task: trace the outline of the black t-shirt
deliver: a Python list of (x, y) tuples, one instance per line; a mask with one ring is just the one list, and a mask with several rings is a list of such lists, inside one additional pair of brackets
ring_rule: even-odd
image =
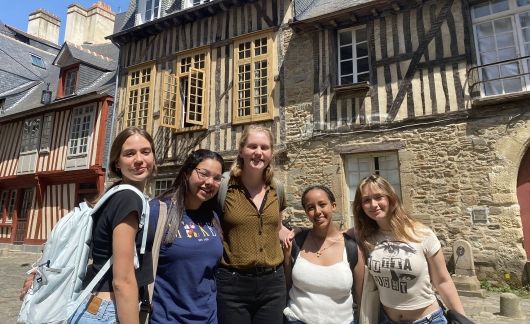
[[(85, 288), (112, 255), (112, 234), (115, 227), (122, 222), (130, 213), (135, 212), (140, 216), (143, 208), (143, 204), (141, 199), (137, 194), (130, 190), (123, 190), (110, 197), (93, 216), (94, 220), (92, 240), (92, 257), (93, 261), (92, 265), (88, 267), (86, 276), (82, 283)], [(139, 255), (143, 232), (143, 228), (136, 234), (136, 244), (138, 257), (140, 261), (140, 267), (135, 271), (138, 287), (146, 286), (153, 281), (152, 265), (150, 249), (143, 255)], [(112, 281), (113, 279), (112, 266), (97, 285), (94, 291), (102, 292), (105, 291), (113, 291)]]

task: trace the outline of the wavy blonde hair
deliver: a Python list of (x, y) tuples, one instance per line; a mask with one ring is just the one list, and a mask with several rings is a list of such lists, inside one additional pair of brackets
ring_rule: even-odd
[(414, 219), (410, 214), (405, 211), (399, 198), (391, 184), (384, 178), (374, 174), (363, 179), (359, 184), (356, 191), (353, 206), (355, 231), (359, 242), (363, 245), (366, 250), (371, 250), (374, 244), (370, 242), (370, 238), (377, 233), (380, 229), (376, 221), (369, 217), (364, 211), (362, 207), (362, 190), (366, 185), (380, 189), (389, 202), (387, 214), (389, 218), (391, 231), (397, 240), (412, 242), (420, 242), (424, 235), (423, 230), (426, 229), (426, 226)]
[[(238, 155), (236, 159), (232, 165), (230, 171), (230, 176), (238, 178), (242, 176), (244, 166), (244, 162), (240, 155), (243, 150), (245, 146), (250, 133), (256, 133), (260, 132), (266, 134), (270, 142), (271, 151), (274, 157), (273, 142), (273, 137), (272, 132), (268, 129), (262, 126), (258, 125), (251, 125), (245, 128), (239, 141), (238, 148)], [(266, 185), (270, 185), (272, 181), (274, 174), (273, 170), (272, 159), (271, 161), (265, 170), (263, 175), (263, 179)]]

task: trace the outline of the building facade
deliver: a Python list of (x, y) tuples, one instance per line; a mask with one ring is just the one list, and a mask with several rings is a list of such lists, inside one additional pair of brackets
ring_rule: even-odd
[[(67, 39), (61, 47), (57, 45), (60, 22), (55, 16), (41, 10), (31, 14), (27, 34), (5, 25), (0, 36), (0, 76), (2, 80), (0, 94), (0, 243), (11, 244), (37, 245), (43, 243), (58, 220), (85, 198), (93, 198), (104, 190), (106, 159), (111, 129), (113, 98), (118, 51), (117, 47), (109, 42), (94, 44), (86, 44), (82, 33), (77, 33), (77, 39)], [(106, 5), (99, 3), (87, 10), (75, 4), (69, 8), (113, 21), (114, 15)], [(66, 22), (69, 27), (74, 23), (69, 15)], [(107, 34), (113, 32), (109, 27)], [(51, 37), (42, 39), (46, 35)]]
[(516, 283), (523, 279), (530, 255), (530, 173), (528, 94), (528, 52), (527, 28), (530, 6), (527, 1), (418, 1), (263, 0), (259, 1), (141, 1), (133, 1), (111, 39), (120, 46), (120, 72), (117, 130), (132, 125), (144, 127), (155, 135), (161, 167), (151, 193), (159, 193), (170, 185), (179, 164), (191, 149), (200, 147), (220, 151), (230, 162), (237, 154), (237, 142), (246, 124), (259, 123), (271, 128), (275, 137), (277, 175), (285, 184), (289, 207), (286, 217), (296, 225), (305, 221), (299, 200), (301, 192), (310, 184), (321, 183), (330, 186), (339, 199), (337, 220), (345, 229), (353, 225), (351, 206), (355, 189), (361, 178), (372, 173), (384, 175), (396, 187), (407, 209), (417, 218), (434, 229), (441, 241), (446, 259), (451, 260), (453, 241), (464, 238), (472, 244), (477, 271), (482, 278), (512, 278)]

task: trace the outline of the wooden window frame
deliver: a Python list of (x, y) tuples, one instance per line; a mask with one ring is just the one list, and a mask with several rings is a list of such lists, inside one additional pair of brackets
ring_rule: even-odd
[[(156, 67), (154, 63), (147, 63), (129, 69), (127, 77), (127, 88), (125, 106), (124, 123), (125, 127), (134, 126), (145, 129), (146, 131), (151, 132), (152, 130), (152, 117), (154, 110), (155, 81), (156, 75)], [(146, 112), (145, 123), (140, 123), (140, 115), (142, 102), (147, 104)], [(140, 101), (142, 98), (142, 91), (148, 90), (148, 97), (147, 101)], [(146, 70), (150, 70), (149, 77), (147, 81), (144, 79), (146, 75)], [(131, 103), (132, 98), (131, 96), (135, 90), (135, 95), (136, 101)], [(135, 107), (134, 111), (135, 115), (132, 119), (131, 116), (132, 112), (131, 107)], [(130, 121), (134, 118), (134, 122)]]
[[(369, 48), (367, 36), (364, 41), (360, 42), (357, 41), (356, 31), (364, 29), (366, 34), (367, 25), (361, 25), (361, 26), (339, 29), (336, 31), (337, 55), (336, 59), (337, 65), (337, 83), (339, 86), (350, 85), (365, 82), (369, 82), (370, 76)], [(341, 57), (341, 48), (347, 46), (341, 44), (341, 40), (340, 35), (346, 32), (350, 32), (352, 39), (352, 43), (350, 44), (352, 47), (352, 55), (351, 59), (346, 60)], [(353, 77), (353, 82), (342, 82), (343, 74), (341, 70), (342, 65), (341, 62), (352, 61), (352, 73), (347, 75), (347, 77)], [(359, 73), (357, 69), (357, 62), (362, 59), (366, 59), (368, 62), (368, 70), (363, 72)], [(366, 43), (367, 51), (366, 55), (359, 57), (357, 51), (357, 46), (362, 43)], [(367, 76), (366, 80), (359, 80), (359, 75), (365, 75)]]
[(18, 195), (18, 189), (6, 189), (0, 191), (0, 224), (5, 225), (9, 225), (13, 224), (13, 219), (15, 214)]
[(53, 113), (48, 113), (43, 116), (41, 124), (41, 132), (39, 148), (39, 153), (46, 153), (50, 151), (50, 147), (51, 143), (53, 127), (54, 117)]
[[(24, 120), (23, 128), (21, 136), (20, 149), (20, 153), (31, 153), (38, 152), (40, 145), (40, 139), (42, 128), (42, 115), (37, 117), (31, 117)], [(31, 135), (31, 134), (27, 135), (26, 130), (27, 126), (32, 127), (38, 127), (35, 134)], [(28, 122), (34, 124), (38, 119), (37, 126), (33, 125), (27, 125)], [(30, 148), (31, 149), (26, 149), (26, 146)], [(31, 142), (36, 142), (32, 145)], [(28, 142), (27, 146), (25, 142)]]
[[(275, 44), (273, 38), (274, 34), (271, 32), (255, 34), (235, 40), (233, 48), (233, 91), (232, 124), (239, 124), (252, 123), (267, 120), (272, 120), (274, 115), (274, 99), (273, 95), (274, 83), (274, 72), (275, 62), (274, 58), (275, 48)], [(256, 87), (255, 70), (257, 62), (267, 62), (266, 72), (267, 70), (266, 83), (266, 97), (267, 101), (265, 106), (267, 110), (265, 113), (255, 113), (256, 106), (255, 101)], [(239, 80), (239, 68), (245, 65), (249, 65), (250, 78), (249, 97), (244, 97), (249, 99), (249, 106), (244, 106), (250, 108), (250, 114), (243, 116), (239, 116), (239, 97), (240, 91), (245, 91), (245, 89), (240, 88), (241, 84)], [(266, 38), (266, 54), (256, 54), (256, 41)], [(250, 57), (239, 58), (240, 51), (239, 46), (245, 43), (250, 43)]]
[[(91, 136), (94, 123), (95, 119), (96, 107), (92, 104), (83, 106), (74, 108), (72, 111), (72, 115), (69, 133), (67, 148), (67, 158), (74, 158), (86, 156), (90, 153), (91, 140)], [(74, 124), (77, 118), (81, 119), (79, 125), (82, 126), (88, 124), (86, 129), (80, 129), (75, 131), (80, 135), (84, 132), (86, 133), (86, 136), (81, 136), (73, 137), (74, 135), (74, 128), (76, 124)], [(86, 150), (84, 152), (80, 152), (81, 147), (86, 147)], [(87, 117), (89, 118), (88, 122), (84, 121)], [(75, 152), (71, 152), (73, 148), (75, 148)], [(79, 143), (85, 141), (84, 145)], [(83, 110), (82, 113), (78, 111)], [(75, 141), (75, 144), (72, 143)]]
[[(175, 66), (175, 73), (165, 72), (163, 76), (163, 82), (160, 101), (161, 103), (161, 126), (173, 128), (177, 132), (187, 132), (203, 130), (207, 128), (210, 114), (209, 108), (210, 68), (210, 54), (208, 49), (199, 49), (201, 50), (188, 51), (177, 55)], [(202, 82), (202, 87), (199, 86), (193, 87), (194, 76), (202, 73), (202, 78), (197, 82)], [(202, 97), (202, 100), (192, 101), (190, 93), (194, 94), (198, 97)], [(186, 96), (187, 100), (185, 102), (181, 87), (186, 87)], [(200, 121), (193, 117), (193, 112), (201, 117)], [(198, 109), (192, 110), (193, 103), (197, 103)], [(202, 60), (196, 60), (201, 56), (203, 56)], [(187, 83), (182, 83), (184, 79)]]

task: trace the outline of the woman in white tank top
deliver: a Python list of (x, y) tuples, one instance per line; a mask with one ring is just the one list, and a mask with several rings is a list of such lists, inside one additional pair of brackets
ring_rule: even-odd
[[(307, 188), (302, 195), (302, 205), (313, 226), (307, 233), (298, 233), (298, 235), (305, 235), (305, 239), (299, 248), (299, 252), (296, 258), (296, 262), (293, 267), (290, 249), (286, 255), (286, 271), (288, 283), (290, 287), (288, 304), (284, 311), (288, 324), (294, 324), (304, 323), (311, 324), (346, 324), (354, 322), (354, 303), (353, 292), (358, 305), (360, 301), (364, 269), (364, 260), (359, 249), (356, 245), (359, 261), (350, 268), (345, 246), (345, 237), (332, 222), (332, 216), (336, 208), (336, 203), (334, 195), (327, 187), (318, 185)], [(292, 266), (291, 277), (288, 273)]]

